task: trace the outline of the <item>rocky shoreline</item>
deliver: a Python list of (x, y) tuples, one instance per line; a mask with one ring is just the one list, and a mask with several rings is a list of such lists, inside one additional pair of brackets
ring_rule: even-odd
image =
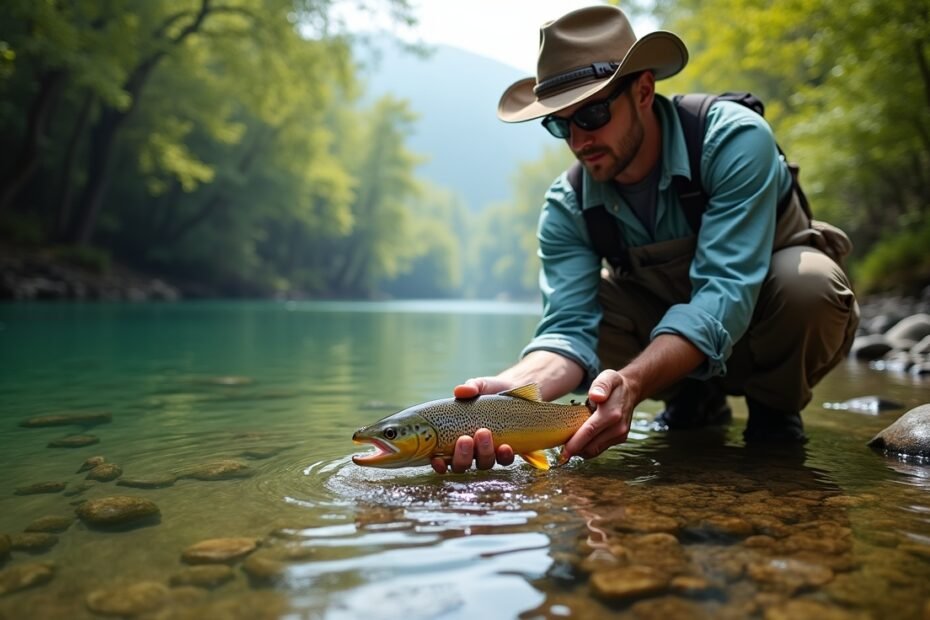
[(930, 287), (926, 287), (920, 297), (880, 296), (868, 298), (860, 302), (862, 317), (858, 333), (850, 353), (851, 357), (869, 364), (872, 369), (894, 372), (903, 372), (921, 376), (930, 376)]
[(147, 276), (133, 272), (121, 266), (116, 266), (97, 272), (38, 253), (4, 253), (0, 254), (0, 301), (177, 301), (184, 296), (180, 288), (166, 282), (160, 278)]

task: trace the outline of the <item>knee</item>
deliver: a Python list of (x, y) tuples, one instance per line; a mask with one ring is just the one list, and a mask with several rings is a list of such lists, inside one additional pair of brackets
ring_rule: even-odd
[(856, 302), (845, 273), (833, 260), (818, 250), (803, 245), (782, 250), (773, 255), (769, 275), (763, 289), (762, 297), (768, 297), (770, 303), (774, 302), (778, 308), (806, 314), (799, 315), (811, 319), (823, 312), (848, 314)]

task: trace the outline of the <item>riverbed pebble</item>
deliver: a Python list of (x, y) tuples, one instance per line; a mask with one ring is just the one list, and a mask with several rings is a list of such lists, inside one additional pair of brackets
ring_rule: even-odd
[(100, 454), (96, 456), (88, 457), (82, 464), (79, 468), (76, 473), (81, 473), (86, 471), (91, 470), (100, 465), (106, 462), (106, 458)]
[(59, 540), (58, 536), (45, 532), (24, 532), (10, 535), (10, 542), (12, 550), (34, 553), (41, 553), (47, 551), (57, 544)]
[(222, 538), (210, 539), (199, 542), (185, 549), (182, 554), (182, 559), (189, 564), (224, 563), (233, 562), (243, 557), (256, 549), (258, 542), (255, 538), (239, 537), (241, 538)]
[(930, 458), (930, 404), (923, 404), (907, 412), (869, 441), (868, 445), (881, 452), (907, 456)]
[(154, 612), (164, 606), (169, 596), (169, 590), (164, 584), (148, 581), (143, 581), (125, 585), (119, 585), (95, 590), (89, 593), (86, 598), (86, 604), (89, 610), (98, 614), (110, 616), (135, 616), (146, 613)]
[(15, 495), (29, 495), (51, 493), (58, 493), (64, 490), (67, 486), (65, 482), (51, 481), (47, 481), (16, 488), (14, 492)]
[(47, 583), (54, 577), (56, 568), (54, 562), (46, 561), (21, 564), (14, 565), (0, 572), (0, 596), (4, 595)]
[(89, 500), (81, 504), (76, 511), (81, 520), (90, 525), (105, 526), (122, 525), (146, 521), (160, 514), (160, 510), (154, 502), (142, 498), (127, 496), (112, 496)]
[(77, 434), (73, 435), (69, 435), (49, 442), (46, 446), (53, 448), (77, 448), (95, 444), (100, 441), (97, 436), (86, 434)]
[(235, 574), (232, 568), (224, 564), (207, 564), (195, 566), (187, 567), (171, 576), (170, 583), (173, 586), (194, 586), (207, 589), (213, 589), (233, 579)]
[(873, 369), (898, 373), (909, 373), (916, 376), (930, 375), (930, 342), (925, 341), (930, 335), (930, 299), (915, 300), (893, 297), (871, 299), (862, 303), (862, 320), (849, 357), (869, 363)]
[(86, 413), (64, 414), (40, 416), (29, 418), (20, 422), (20, 427), (33, 428), (40, 428), (72, 425), (89, 426), (112, 422), (112, 415), (109, 413), (101, 412), (99, 413)]
[(221, 461), (213, 462), (184, 469), (177, 472), (177, 479), (194, 479), (204, 481), (214, 481), (248, 477), (253, 475), (254, 471), (246, 464), (233, 460), (223, 460)]
[(634, 599), (661, 593), (669, 587), (669, 580), (667, 576), (654, 569), (643, 566), (629, 566), (627, 567), (618, 567), (595, 573), (590, 580), (591, 589), (594, 595), (603, 600), (616, 601), (622, 601)]
[(25, 528), (24, 532), (35, 532), (58, 533), (62, 532), (68, 529), (74, 521), (73, 517), (53, 515), (49, 515), (35, 519)]
[(116, 483), (117, 486), (123, 486), (132, 488), (153, 489), (169, 487), (175, 484), (177, 477), (171, 473), (162, 475), (144, 478), (120, 478)]
[(248, 576), (252, 582), (262, 585), (266, 585), (277, 581), (286, 571), (286, 565), (282, 562), (273, 558), (256, 555), (251, 555), (242, 563), (242, 569)]
[(90, 470), (85, 477), (86, 479), (104, 482), (108, 482), (119, 478), (122, 474), (122, 468), (118, 465), (111, 463), (102, 463)]
[(774, 590), (790, 594), (805, 588), (818, 587), (830, 582), (834, 576), (834, 571), (824, 566), (802, 561), (794, 558), (780, 557), (776, 557), (747, 564), (746, 571), (750, 578), (761, 585), (769, 586)]

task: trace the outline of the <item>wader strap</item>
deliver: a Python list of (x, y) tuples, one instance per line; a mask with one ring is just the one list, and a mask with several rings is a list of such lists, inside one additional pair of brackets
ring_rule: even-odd
[(627, 248), (621, 236), (617, 220), (606, 209), (604, 205), (598, 205), (585, 209), (583, 207), (583, 170), (580, 163), (576, 162), (567, 170), (567, 179), (575, 194), (579, 207), (582, 211), (593, 248), (597, 254), (605, 259), (616, 270), (627, 272), (631, 271), (631, 262)]

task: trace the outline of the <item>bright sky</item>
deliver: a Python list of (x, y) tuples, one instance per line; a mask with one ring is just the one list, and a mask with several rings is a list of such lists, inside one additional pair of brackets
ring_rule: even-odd
[[(396, 33), (406, 39), (419, 39), (426, 43), (450, 45), (492, 58), (522, 70), (529, 75), (535, 73), (540, 25), (572, 10), (601, 3), (596, 0), (468, 0), (460, 1), (438, 0), (412, 0), (418, 20), (417, 28), (410, 33)], [(368, 30), (372, 28), (372, 20), (345, 4), (341, 13), (351, 30)], [(634, 23), (638, 37), (653, 28)]]

